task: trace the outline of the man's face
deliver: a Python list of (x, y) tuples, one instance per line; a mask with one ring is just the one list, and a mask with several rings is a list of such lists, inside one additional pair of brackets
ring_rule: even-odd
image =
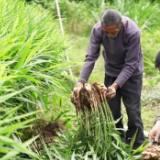
[(123, 23), (122, 22), (119, 28), (118, 26), (114, 24), (109, 26), (104, 26), (106, 25), (102, 24), (102, 27), (104, 31), (108, 37), (113, 38), (117, 37), (117, 36), (119, 32), (121, 27), (122, 27)]

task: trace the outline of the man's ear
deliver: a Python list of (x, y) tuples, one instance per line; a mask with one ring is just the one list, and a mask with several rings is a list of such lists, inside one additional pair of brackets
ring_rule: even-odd
[(121, 22), (120, 27), (124, 26), (123, 25), (123, 22)]

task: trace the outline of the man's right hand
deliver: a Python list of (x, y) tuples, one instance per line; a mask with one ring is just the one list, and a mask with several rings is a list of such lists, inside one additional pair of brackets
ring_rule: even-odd
[(153, 138), (155, 142), (160, 142), (160, 120), (158, 120), (155, 124), (151, 130), (149, 134), (149, 141), (151, 142)]
[(83, 83), (79, 82), (76, 83), (78, 84), (74, 87), (73, 92), (79, 94), (79, 92), (82, 88), (84, 85)]
[(74, 104), (76, 104), (76, 99), (74, 98), (79, 97), (80, 90), (83, 88), (84, 84), (80, 82), (77, 82), (77, 84), (74, 88), (71, 94), (71, 99)]

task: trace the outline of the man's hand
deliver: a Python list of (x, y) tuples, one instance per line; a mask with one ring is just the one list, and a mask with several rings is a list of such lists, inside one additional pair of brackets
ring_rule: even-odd
[(79, 92), (82, 88), (84, 84), (80, 82), (77, 82), (77, 85), (74, 87), (73, 92), (79, 95)]
[(82, 89), (84, 84), (80, 82), (78, 82), (76, 86), (74, 88), (71, 94), (71, 100), (76, 106), (77, 101), (76, 100), (77, 97), (79, 97), (79, 93), (81, 89)]
[(151, 130), (149, 134), (149, 141), (151, 142), (153, 138), (155, 141), (156, 142), (160, 142), (160, 120), (158, 120)]
[(108, 87), (106, 95), (107, 96), (105, 97), (110, 99), (115, 97), (116, 95), (116, 91), (118, 88), (118, 84), (114, 83), (109, 87)]

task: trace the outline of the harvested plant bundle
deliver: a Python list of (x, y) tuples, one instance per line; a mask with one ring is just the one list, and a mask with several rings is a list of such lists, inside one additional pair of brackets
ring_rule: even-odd
[[(73, 147), (78, 148), (78, 146), (81, 146), (80, 150), (82, 151), (82, 145), (84, 147), (83, 151), (86, 152), (90, 151), (91, 149), (94, 150), (94, 153), (97, 157), (96, 156), (96, 160), (125, 160), (123, 159), (128, 160), (127, 159), (131, 160), (130, 154), (127, 149), (128, 149), (124, 143), (123, 143), (119, 134), (116, 129), (115, 123), (113, 119), (112, 114), (108, 105), (106, 101), (106, 98), (104, 92), (106, 88), (103, 84), (93, 83), (95, 84), (86, 84), (79, 90), (75, 90), (73, 91), (71, 96), (71, 100), (75, 105), (77, 113), (78, 118), (80, 125), (77, 137), (76, 136), (77, 141), (80, 141)], [(90, 153), (90, 158), (94, 158), (93, 153), (91, 155)]]
[(149, 145), (141, 155), (142, 155), (143, 160), (160, 160), (160, 145), (157, 145), (159, 144), (154, 142), (153, 144)]
[(92, 109), (96, 109), (104, 99), (105, 98), (102, 93), (104, 92), (105, 88), (106, 87), (102, 84), (95, 83), (93, 84), (85, 84), (77, 93), (77, 90), (73, 91), (71, 97), (72, 102), (75, 104), (77, 112), (78, 111), (83, 111), (86, 109), (84, 108)]

